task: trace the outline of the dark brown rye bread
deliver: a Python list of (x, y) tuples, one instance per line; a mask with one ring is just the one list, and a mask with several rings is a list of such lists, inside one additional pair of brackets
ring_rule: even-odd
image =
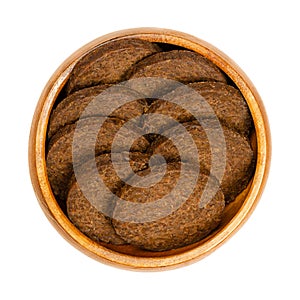
[[(47, 160), (48, 177), (54, 194), (58, 202), (75, 226), (94, 241), (118, 244), (130, 243), (135, 246), (152, 251), (162, 251), (176, 248), (196, 242), (205, 237), (219, 225), (225, 201), (230, 202), (244, 189), (253, 174), (254, 164), (253, 154), (247, 136), (252, 126), (252, 122), (248, 107), (241, 94), (233, 87), (226, 84), (226, 77), (218, 67), (202, 56), (189, 50), (170, 50), (173, 48), (163, 48), (166, 52), (156, 53), (162, 51), (156, 44), (136, 39), (122, 39), (108, 42), (98, 46), (78, 60), (59, 99), (67, 95), (53, 110), (50, 118), (48, 131)], [(200, 173), (196, 187), (186, 203), (167, 216), (163, 215), (164, 210), (154, 209), (153, 213), (160, 216), (157, 221), (137, 223), (123, 221), (133, 216), (143, 218), (148, 213), (135, 210), (128, 216), (123, 208), (129, 206), (130, 202), (115, 202), (112, 193), (132, 202), (148, 204), (171, 193), (180, 175), (180, 166), (189, 164), (195, 168), (186, 177), (179, 194), (187, 193), (185, 187), (191, 185), (191, 176), (196, 174), (195, 157), (175, 125), (176, 121), (182, 123), (194, 140), (199, 151)], [(225, 174), (220, 185), (214, 176), (208, 177), (211, 166), (211, 156), (212, 150), (218, 153), (221, 146), (219, 142), (211, 149), (204, 131), (200, 125), (195, 123), (195, 114), (188, 113), (194, 106), (192, 95), (183, 87), (190, 87), (201, 94), (214, 110), (224, 129), (226, 148)], [(122, 151), (128, 150), (124, 144), (119, 144), (117, 160), (112, 166), (110, 153), (111, 145), (118, 130), (128, 121), (147, 112), (156, 114), (159, 132), (137, 139), (131, 148), (130, 161), (131, 171)], [(162, 180), (149, 188), (138, 188), (124, 183), (119, 177), (132, 179), (133, 171), (141, 176), (141, 182), (147, 184), (149, 180), (147, 175), (157, 172), (162, 175)], [(94, 107), (88, 112), (84, 110), (98, 94), (113, 86), (115, 93), (106, 101), (103, 107)], [(208, 178), (213, 178), (214, 186), (219, 190), (204, 207), (199, 207), (200, 196), (207, 185)], [(80, 142), (73, 151), (80, 154), (76, 162), (75, 177), (72, 155), (72, 143), (75, 129), (78, 124), (83, 130), (78, 138)], [(125, 98), (135, 97), (140, 100), (127, 103), (115, 111), (107, 118), (107, 112), (114, 101), (121, 101)], [(87, 151), (95, 145), (90, 140), (94, 128), (104, 117), (106, 121), (96, 138), (95, 151)], [(93, 178), (96, 163), (96, 178), (101, 177), (108, 189), (98, 190), (99, 182)], [(204, 109), (199, 116), (202, 121), (213, 119), (210, 112)], [(184, 110), (168, 101), (179, 100), (187, 103), (188, 109)], [(169, 163), (166, 171), (161, 165), (163, 161), (160, 156), (152, 157), (149, 164), (149, 155), (161, 154)], [(173, 132), (177, 143), (174, 143), (159, 134)], [(159, 114), (167, 115), (175, 121), (170, 126)], [(182, 159), (177, 144), (182, 144), (185, 154)], [(216, 170), (221, 169), (222, 164), (217, 157)], [(174, 80), (171, 84), (160, 79), (163, 78)], [(210, 128), (212, 137), (216, 134), (215, 128)], [(117, 174), (115, 169), (118, 165), (122, 171)], [(124, 139), (130, 138), (131, 134), (123, 135)], [(83, 192), (86, 183), (88, 193)], [(163, 100), (154, 100), (163, 95)], [(172, 201), (165, 206), (174, 205)]]
[[(126, 206), (130, 201), (135, 203), (148, 204), (161, 198), (172, 191), (180, 175), (180, 169), (176, 168), (168, 168), (167, 172), (161, 181), (155, 185), (148, 188), (139, 188), (126, 186), (122, 189), (121, 196), (126, 202), (121, 205), (117, 202), (114, 212), (114, 217), (112, 222), (115, 230), (118, 235), (127, 242), (141, 248), (153, 251), (161, 251), (173, 249), (187, 245), (198, 241), (206, 236), (218, 226), (225, 205), (223, 193), (218, 189), (218, 184), (215, 180), (216, 189), (210, 196), (210, 200), (203, 206), (200, 205), (201, 196), (208, 180), (208, 176), (203, 174), (199, 174), (198, 180), (192, 192), (187, 199), (180, 207), (169, 214), (160, 218), (161, 211), (153, 209), (152, 213), (157, 215), (159, 219), (149, 222), (127, 222), (124, 214)], [(184, 192), (185, 188), (191, 183), (188, 175), (183, 185), (176, 197), (180, 198)], [(152, 171), (160, 172), (159, 167), (153, 169)], [(143, 217), (143, 211), (139, 213), (139, 218)], [(132, 211), (132, 215), (136, 214), (136, 211)], [(166, 203), (167, 206), (172, 204)], [(140, 173), (146, 172), (142, 170)]]
[[(125, 122), (118, 119), (110, 118), (94, 117), (81, 120), (75, 124), (67, 125), (57, 132), (52, 138), (49, 143), (47, 158), (47, 168), (48, 178), (55, 196), (57, 197), (58, 201), (63, 201), (66, 197), (68, 190), (68, 184), (73, 173), (73, 160), (72, 149), (76, 156), (80, 156), (80, 160), (77, 164), (81, 164), (99, 154), (104, 153), (109, 153), (111, 150), (111, 145), (117, 132), (124, 123)], [(149, 143), (145, 138), (141, 137), (132, 145), (131, 150), (134, 152), (143, 152), (148, 148)], [(79, 146), (73, 148), (73, 141), (75, 129), (80, 121), (80, 130), (78, 133)], [(99, 120), (105, 120), (96, 138), (96, 143), (94, 144), (95, 137), (92, 130), (99, 129)], [(115, 152), (127, 151), (127, 149), (121, 145)]]
[[(231, 129), (236, 130), (246, 136), (252, 128), (252, 118), (247, 104), (242, 95), (238, 90), (231, 86), (220, 82), (197, 82), (176, 89), (163, 97), (164, 100), (157, 100), (152, 103), (147, 112), (153, 114), (163, 114), (168, 116), (174, 120), (180, 122), (180, 123), (192, 121), (196, 119), (201, 120), (209, 118), (217, 118), (224, 125)], [(156, 121), (161, 123), (160, 127), (163, 129), (167, 129), (173, 123), (165, 123), (164, 119), (157, 115)], [(188, 109), (187, 111), (184, 107)]]
[[(222, 179), (214, 173), (221, 181), (221, 187), (227, 202), (234, 200), (237, 195), (246, 187), (253, 174), (254, 166), (254, 155), (248, 139), (235, 131), (231, 130), (224, 126), (222, 127), (226, 148), (222, 150), (223, 141), (218, 128), (208, 128), (211, 138), (214, 142), (210, 144), (204, 129), (195, 122), (191, 122), (182, 124), (191, 136), (198, 150), (198, 157), (200, 165), (200, 169), (211, 172), (212, 166), (212, 153), (215, 153), (215, 159), (214, 170), (221, 173), (223, 167), (225, 162), (225, 172)], [(171, 140), (164, 137), (160, 137), (151, 145), (151, 154), (160, 154), (169, 162), (182, 160), (191, 163), (197, 163), (197, 157), (193, 156), (189, 145), (184, 139), (184, 135), (179, 131), (180, 127), (176, 126), (166, 131), (162, 134), (175, 134), (177, 142), (184, 148), (180, 154)], [(226, 161), (221, 160), (223, 157), (222, 152), (226, 157)]]
[[(118, 194), (123, 184), (115, 171), (109, 154), (104, 154), (98, 156), (93, 160), (87, 162), (77, 168), (76, 177), (74, 176), (67, 198), (67, 212), (68, 216), (74, 225), (83, 233), (96, 242), (102, 241), (108, 243), (112, 243), (117, 245), (125, 243), (115, 232), (111, 224), (111, 217), (114, 206), (112, 201), (110, 203), (111, 193)], [(142, 153), (131, 153), (131, 158), (133, 161), (132, 167), (135, 172), (144, 169), (148, 161), (148, 157)], [(101, 190), (96, 180), (91, 178), (95, 175), (92, 169), (96, 166), (99, 178), (109, 190)], [(120, 165), (121, 170), (124, 163), (124, 157), (129, 153), (119, 153), (120, 161), (114, 162)], [(82, 192), (88, 188), (88, 193)]]
[(127, 79), (126, 74), (129, 68), (134, 64), (144, 58), (161, 50), (157, 45), (143, 40), (135, 39), (118, 39), (120, 40), (110, 41), (100, 45), (80, 59), (71, 73), (66, 89), (68, 94), (80, 89), (101, 84), (107, 84), (120, 82)]
[[(66, 125), (76, 122), (80, 117), (85, 118), (95, 116), (106, 116), (115, 117), (125, 121), (143, 114), (147, 107), (147, 103), (141, 94), (124, 86), (118, 85), (111, 87), (108, 85), (99, 85), (97, 86), (83, 89), (74, 93), (62, 100), (52, 112), (49, 123), (48, 138), (50, 138), (61, 128)], [(118, 108), (110, 114), (109, 115), (112, 105)], [(97, 101), (98, 98), (95, 98), (101, 94), (101, 101)], [(126, 103), (119, 108), (119, 103)], [(85, 108), (89, 105), (88, 109)]]
[(211, 62), (199, 54), (186, 50), (172, 50), (174, 51), (156, 53), (142, 60), (132, 67), (130, 71), (131, 79), (147, 77), (154, 77), (158, 79), (156, 80), (150, 82), (146, 80), (143, 82), (133, 82), (131, 86), (134, 89), (144, 94), (149, 97), (159, 97), (171, 91), (174, 87), (172, 84), (159, 80), (159, 78), (163, 78), (184, 83), (189, 83), (199, 81), (218, 81), (226, 83), (226, 78), (220, 70)]

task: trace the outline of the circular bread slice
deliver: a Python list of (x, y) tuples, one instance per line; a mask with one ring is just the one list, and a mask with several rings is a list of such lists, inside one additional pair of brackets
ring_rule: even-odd
[[(52, 190), (58, 201), (64, 201), (68, 190), (68, 184), (73, 173), (73, 164), (79, 165), (94, 157), (96, 155), (111, 152), (112, 143), (118, 131), (123, 125), (125, 122), (115, 118), (93, 117), (81, 120), (80, 121), (80, 129), (76, 136), (76, 145), (73, 145), (74, 139), (74, 134), (79, 122), (71, 125), (67, 125), (57, 132), (51, 139), (48, 146), (48, 151), (46, 160), (48, 177)], [(131, 152), (143, 152), (149, 147), (149, 143), (142, 135), (131, 147)], [(119, 144), (119, 147), (114, 149), (114, 152), (121, 152), (129, 150), (125, 145)], [(95, 129), (98, 129), (100, 120), (103, 124), (98, 133), (97, 137), (94, 136)]]
[(128, 39), (128, 38), (108, 42), (100, 45), (80, 59), (75, 66), (70, 76), (66, 89), (68, 94), (80, 89), (93, 86), (100, 84), (107, 84), (120, 82), (127, 79), (126, 74), (129, 68), (134, 64), (144, 58), (161, 50), (157, 45), (140, 39)]
[[(156, 139), (151, 146), (151, 155), (159, 154), (163, 156), (167, 162), (182, 161), (192, 163), (200, 163), (200, 169), (210, 172), (216, 171), (214, 175), (221, 181), (221, 188), (225, 196), (226, 202), (230, 202), (234, 200), (237, 195), (246, 187), (253, 174), (255, 163), (254, 154), (248, 139), (237, 132), (222, 125), (222, 132), (224, 139), (220, 135), (220, 130), (212, 127), (205, 130), (210, 130), (210, 141), (204, 129), (197, 122), (182, 123), (187, 132), (192, 138), (198, 150), (198, 158), (191, 153), (189, 146), (185, 141), (185, 137), (181, 130), (180, 126), (175, 126), (161, 134), (176, 136), (176, 142), (182, 146), (182, 153), (179, 153), (173, 142), (165, 137), (161, 136)], [(214, 165), (212, 169), (212, 152), (214, 155)], [(221, 174), (224, 168), (224, 175)]]
[[(153, 215), (157, 215), (157, 219), (150, 222), (138, 222), (126, 221), (127, 214), (129, 208), (125, 206), (131, 202), (136, 204), (145, 205), (157, 200), (170, 193), (176, 184), (180, 174), (180, 170), (177, 166), (173, 168), (169, 166), (162, 180), (153, 186), (146, 188), (139, 188), (126, 185), (121, 191), (121, 198), (126, 201), (121, 206), (118, 201), (114, 210), (112, 223), (117, 234), (126, 242), (146, 250), (157, 251), (163, 251), (178, 248), (199, 241), (210, 233), (217, 227), (220, 221), (225, 204), (223, 195), (218, 186), (218, 182), (214, 179), (214, 184), (216, 188), (216, 192), (212, 193), (210, 200), (203, 206), (200, 205), (201, 197), (208, 180), (209, 176), (200, 172), (197, 182), (188, 198), (176, 210), (165, 216), (161, 217), (161, 210), (154, 208), (151, 212)], [(180, 198), (185, 194), (185, 189), (190, 187), (191, 183), (188, 175), (186, 176), (180, 189), (178, 194), (174, 193), (174, 199)], [(150, 171), (159, 172), (165, 172), (165, 169), (160, 169), (160, 166), (153, 166)], [(147, 219), (147, 211), (142, 211), (138, 210), (140, 220), (144, 213)], [(131, 215), (134, 216), (137, 212), (132, 210)], [(169, 206), (173, 204), (168, 202), (164, 205)], [(141, 171), (140, 174), (147, 171)]]
[(165, 123), (165, 119), (161, 118), (159, 114), (167, 115), (174, 120), (181, 123), (192, 121), (196, 119), (201, 121), (210, 118), (218, 118), (221, 123), (231, 129), (235, 130), (244, 135), (248, 135), (252, 128), (252, 118), (248, 106), (241, 93), (235, 88), (221, 82), (197, 82), (176, 89), (163, 97), (164, 101), (159, 99), (153, 102), (146, 113), (153, 114), (158, 114), (156, 123), (160, 124), (161, 129), (164, 130), (173, 124), (173, 122)]
[[(147, 101), (143, 98), (144, 96), (139, 93), (124, 86), (116, 85), (112, 87), (108, 85), (100, 85), (94, 87), (86, 88), (76, 92), (63, 99), (52, 112), (49, 123), (48, 138), (50, 138), (63, 126), (75, 123), (80, 118), (84, 118), (96, 116), (108, 116), (127, 121), (143, 114), (147, 108)], [(116, 107), (118, 108), (111, 113), (111, 107)], [(119, 103), (126, 103), (124, 104), (119, 107)]]
[(146, 81), (134, 81), (130, 86), (134, 89), (144, 94), (148, 97), (159, 97), (169, 92), (175, 88), (176, 84), (173, 85), (168, 82), (159, 79), (162, 78), (184, 83), (189, 83), (199, 81), (218, 81), (226, 83), (226, 77), (214, 64), (199, 54), (192, 51), (184, 50), (173, 50), (166, 52), (160, 52), (152, 55), (142, 60), (133, 66), (131, 70), (129, 71), (131, 79), (145, 77), (157, 78), (157, 80)]

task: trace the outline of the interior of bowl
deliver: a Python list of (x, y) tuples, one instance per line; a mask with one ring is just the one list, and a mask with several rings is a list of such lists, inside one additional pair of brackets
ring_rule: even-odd
[[(210, 240), (217, 237), (219, 233), (224, 231), (230, 222), (239, 214), (248, 198), (249, 191), (253, 189), (253, 178), (247, 186), (231, 203), (227, 205), (223, 213), (221, 223), (213, 232), (203, 239), (198, 242), (177, 249), (165, 251), (149, 251), (141, 249), (131, 245), (114, 245), (109, 243), (99, 242), (98, 246), (107, 249), (116, 253), (124, 254), (128, 256), (149, 258), (154, 257), (158, 257), (162, 258), (166, 257), (175, 256), (179, 254), (185, 253), (191, 250), (198, 248), (206, 243)], [(175, 38), (173, 34), (172, 35), (143, 33), (139, 33), (133, 32), (131, 36), (147, 40), (151, 42), (160, 43), (161, 48), (162, 47), (173, 49), (188, 49), (199, 53), (209, 59), (221, 69), (228, 77), (231, 82), (231, 84), (241, 91), (247, 101), (247, 96), (241, 88), (240, 90), (240, 82), (236, 82), (236, 78), (225, 68), (224, 67), (224, 61), (219, 59), (220, 55), (215, 53), (213, 49), (208, 49), (206, 44), (201, 44), (198, 40), (193, 42), (188, 38)], [(68, 78), (68, 74), (61, 83), (54, 98), (53, 96), (51, 105), (49, 105), (50, 111), (60, 100), (64, 95), (65, 91), (64, 86)], [(251, 134), (251, 145), (254, 151), (256, 158), (257, 156), (257, 142), (256, 125)], [(81, 235), (72, 223), (69, 220), (69, 228), (73, 228), (77, 236)], [(97, 247), (96, 243), (92, 241), (93, 247)], [(72, 69), (70, 66), (67, 73), (69, 74)], [(51, 189), (49, 183), (47, 188)], [(48, 117), (49, 119), (50, 112), (48, 112)], [(255, 117), (253, 121), (255, 126)]]

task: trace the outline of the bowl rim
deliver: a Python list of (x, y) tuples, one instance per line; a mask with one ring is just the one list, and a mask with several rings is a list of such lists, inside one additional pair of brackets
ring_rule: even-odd
[[(134, 270), (160, 270), (174, 268), (200, 260), (218, 248), (234, 234), (247, 220), (255, 208), (260, 198), (266, 183), (270, 166), (271, 152), (271, 138), (268, 120), (263, 103), (255, 87), (246, 75), (234, 61), (218, 49), (205, 41), (191, 35), (174, 30), (150, 27), (148, 28), (136, 28), (117, 31), (97, 38), (79, 49), (63, 62), (48, 81), (40, 97), (33, 117), (29, 140), (29, 149), (28, 153), (30, 174), (33, 187), (37, 198), (46, 216), (59, 233), (74, 246), (89, 256), (104, 263), (123, 268)], [(158, 257), (142, 257), (125, 254), (109, 249), (89, 239), (74, 226), (64, 214), (58, 205), (51, 191), (46, 172), (45, 149), (47, 126), (53, 104), (77, 61), (85, 54), (100, 44), (120, 38), (139, 38), (154, 42), (167, 43), (184, 47), (197, 52), (205, 57), (216, 65), (231, 78), (243, 95), (249, 107), (254, 123), (257, 142), (257, 161), (255, 173), (246, 198), (242, 206), (233, 218), (214, 236), (195, 248), (171, 255)]]

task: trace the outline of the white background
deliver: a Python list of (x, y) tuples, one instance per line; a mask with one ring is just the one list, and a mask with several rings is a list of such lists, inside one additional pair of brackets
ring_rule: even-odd
[[(0, 69), (1, 97), (1, 198), (0, 299), (131, 299), (232, 299), (300, 299), (300, 269), (299, 214), (300, 210), (299, 181), (299, 136), (300, 102), (299, 95), (300, 77), (299, 8), (297, 1), (187, 1), (62, 1), (2, 1), (0, 5), (1, 55)], [(142, 26), (169, 28), (189, 33), (210, 42), (235, 60), (251, 79), (257, 88), (263, 100), (269, 117), (273, 143), (272, 165), (267, 185), (258, 207), (249, 220), (237, 234), (218, 250), (203, 260), (190, 266), (171, 271), (148, 273), (126, 271), (101, 264), (87, 257), (65, 241), (48, 222), (37, 202), (30, 182), (27, 159), (27, 145), (31, 121), (37, 101), (46, 82), (61, 62), (78, 48), (97, 37), (116, 30)]]

